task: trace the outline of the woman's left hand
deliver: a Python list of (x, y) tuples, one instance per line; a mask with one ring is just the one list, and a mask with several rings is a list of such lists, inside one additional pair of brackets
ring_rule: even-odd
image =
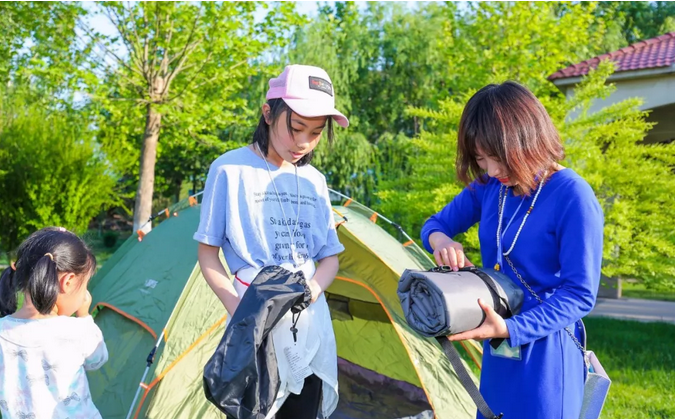
[(447, 337), (451, 341), (456, 341), (472, 339), (478, 340), (482, 340), (490, 338), (506, 338), (510, 337), (509, 332), (504, 319), (490, 306), (486, 304), (483, 300), (479, 299), (478, 302), (479, 305), (485, 313), (486, 317), (482, 325), (475, 329), (449, 336)]

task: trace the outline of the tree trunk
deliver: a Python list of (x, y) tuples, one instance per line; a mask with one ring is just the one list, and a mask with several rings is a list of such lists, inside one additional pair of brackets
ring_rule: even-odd
[[(134, 218), (134, 232), (139, 229), (149, 220), (152, 210), (156, 157), (158, 141), (162, 115), (156, 112), (152, 104), (147, 104), (147, 115), (140, 160), (140, 174), (137, 192), (135, 201)], [(150, 222), (142, 228), (145, 233), (149, 232), (152, 227)]]
[(180, 201), (180, 195), (182, 187), (182, 180), (179, 179), (175, 181), (174, 188), (174, 195), (175, 199), (174, 203), (176, 203)]
[(192, 180), (192, 191), (191, 195), (194, 195), (198, 192), (197, 187), (197, 182), (198, 182), (197, 178), (197, 174), (193, 171)]

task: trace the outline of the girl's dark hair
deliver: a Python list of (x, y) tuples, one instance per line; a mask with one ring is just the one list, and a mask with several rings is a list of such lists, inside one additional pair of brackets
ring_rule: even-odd
[(461, 117), (458, 134), (458, 151), (456, 165), (458, 178), (467, 184), (476, 179), (483, 183), (488, 179), (476, 161), (478, 148), (489, 157), (497, 159), (507, 167), (509, 178), (515, 182), (521, 193), (528, 194), (536, 187), (535, 177), (540, 171), (552, 169), (556, 163), (564, 158), (564, 150), (558, 133), (549, 115), (539, 100), (526, 88), (514, 82), (509, 81), (502, 84), (490, 84), (479, 90), (468, 102)]
[[(269, 139), (269, 133), (270, 127), (274, 127), (283, 113), (286, 112), (286, 123), (289, 134), (293, 137), (291, 122), (293, 111), (281, 98), (277, 99), (271, 99), (267, 102), (270, 107), (270, 124), (268, 125), (263, 115), (261, 115), (258, 125), (253, 135), (252, 144), (257, 144), (266, 157), (268, 155)], [(326, 133), (329, 143), (332, 143), (334, 139), (334, 133), (333, 118), (329, 116), (327, 119)], [(307, 165), (311, 162), (314, 152), (312, 151), (300, 159), (297, 164), (299, 166)]]
[(46, 227), (32, 234), (19, 246), (15, 265), (6, 269), (0, 277), (0, 318), (13, 313), (17, 310), (17, 292), (23, 292), (30, 296), (33, 304), (41, 314), (49, 314), (56, 303), (60, 290), (59, 273), (73, 273), (84, 278), (93, 275), (96, 265), (96, 258), (85, 243), (73, 233), (62, 228)]

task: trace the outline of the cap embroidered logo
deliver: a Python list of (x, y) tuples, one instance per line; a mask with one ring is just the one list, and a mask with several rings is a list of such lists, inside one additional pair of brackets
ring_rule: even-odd
[(309, 88), (314, 90), (318, 90), (328, 94), (328, 95), (333, 96), (332, 87), (331, 83), (324, 79), (317, 77), (309, 76)]

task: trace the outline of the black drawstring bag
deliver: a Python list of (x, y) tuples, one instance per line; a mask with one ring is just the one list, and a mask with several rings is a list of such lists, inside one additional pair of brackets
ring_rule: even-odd
[[(311, 292), (301, 271), (294, 273), (278, 266), (270, 266), (262, 269), (251, 284), (241, 300), (226, 329), (224, 335), (215, 352), (205, 366), (203, 376), (204, 390), (206, 398), (229, 417), (237, 419), (264, 419), (275, 401), (280, 385), (277, 361), (271, 331), (289, 310), (296, 314), (308, 307), (311, 301)], [(288, 333), (293, 333), (294, 326)]]

